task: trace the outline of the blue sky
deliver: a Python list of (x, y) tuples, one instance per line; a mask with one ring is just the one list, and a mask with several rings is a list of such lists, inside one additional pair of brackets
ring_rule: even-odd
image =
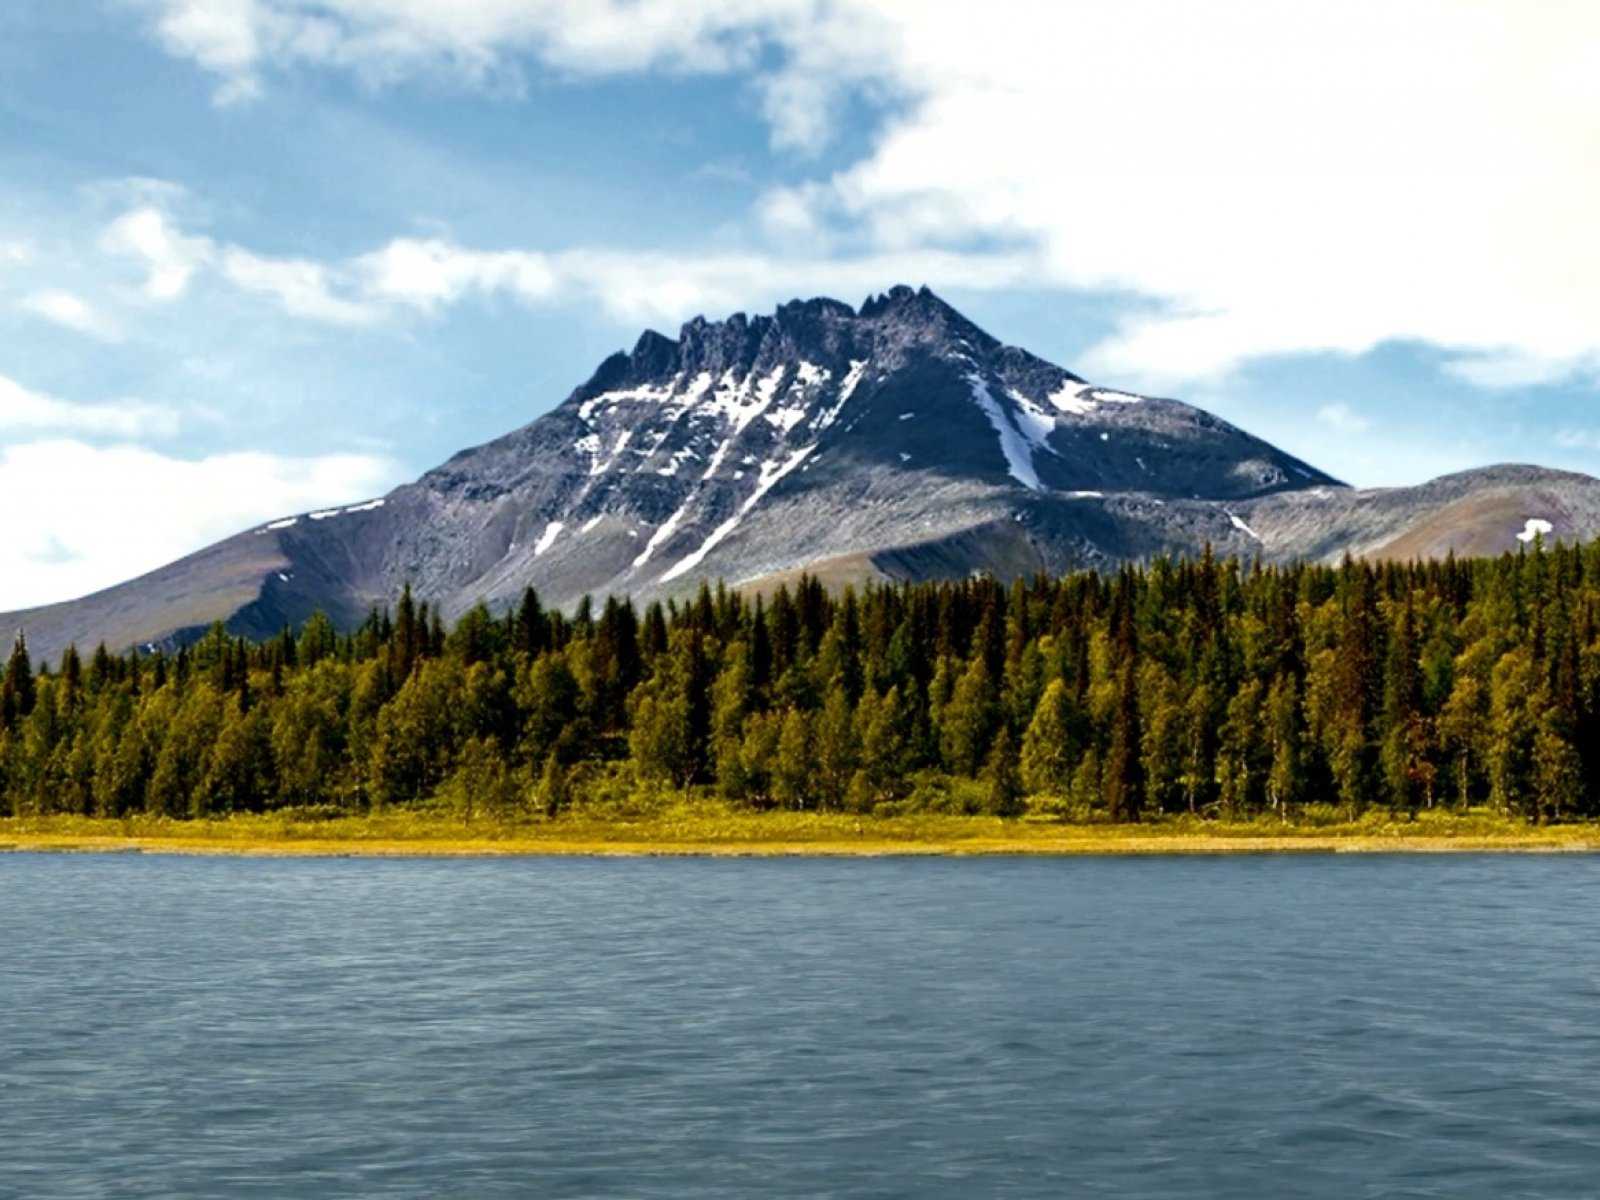
[(1600, 157), (1600, 17), (1592, 6), (1399, 3), (1368, 13), (1244, 1), (1196, 9), (1166, 0), (1047, 7), (997, 0), (976, 24), (967, 6), (917, 0), (752, 0), (716, 5), (678, 0), (11, 0), (0, 13), (0, 420), (0, 609), (63, 599), (118, 581), (262, 519), (375, 494), (549, 409), (637, 332), (823, 292), (854, 303), (897, 282), (930, 285), (996, 335), (1103, 382), (1195, 401), (1358, 485), (1393, 485), (1500, 460), (1599, 469)]

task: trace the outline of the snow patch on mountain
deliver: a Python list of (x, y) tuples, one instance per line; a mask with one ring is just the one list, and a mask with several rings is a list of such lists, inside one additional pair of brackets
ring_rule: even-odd
[(1230, 522), (1234, 527), (1258, 542), (1264, 541), (1257, 532), (1240, 517), (1231, 511), (1227, 511)]
[(851, 362), (850, 369), (840, 387), (835, 404), (824, 411), (812, 422), (812, 428), (819, 432), (830, 427), (853, 395), (867, 365), (865, 360)]
[(656, 529), (642, 551), (633, 561), (633, 566), (636, 570), (648, 562), (655, 551), (675, 534), (694, 498), (692, 492), (668, 518), (661, 526)]
[(1008, 390), (1008, 394), (1014, 403), (1018, 428), (1034, 447), (1055, 454), (1054, 448), (1050, 446), (1048, 438), (1056, 429), (1056, 419), (1041, 408), (1015, 388)]
[(562, 521), (550, 521), (535, 544), (533, 552), (536, 558), (542, 555), (555, 541), (565, 526)]
[(969, 373), (966, 377), (972, 389), (972, 396), (998, 435), (1001, 450), (1012, 476), (1031, 490), (1044, 491), (1035, 469), (1032, 457), (1032, 442), (1020, 432), (991, 393), (987, 383), (978, 373)]
[(1058, 389), (1047, 397), (1049, 403), (1060, 411), (1075, 415), (1087, 415), (1093, 412), (1095, 408), (1093, 402), (1083, 398), (1085, 393), (1093, 390), (1091, 385), (1071, 380), (1065, 380)]
[(645, 384), (634, 388), (604, 392), (586, 400), (579, 406), (578, 413), (581, 420), (589, 423), (598, 409), (611, 408), (626, 402), (664, 402), (674, 395), (679, 380), (675, 379), (664, 385)]
[(755, 489), (734, 514), (714, 529), (699, 547), (681, 560), (661, 576), (659, 582), (665, 583), (677, 578), (698, 566), (709, 552), (727, 537), (776, 484), (806, 460), (817, 447), (814, 443), (796, 451), (782, 464), (768, 460), (762, 463), (760, 475)]
[(1084, 416), (1094, 414), (1102, 403), (1113, 403), (1128, 404), (1141, 402), (1145, 398), (1134, 394), (1098, 387), (1092, 384), (1065, 379), (1058, 389), (1047, 397), (1048, 402), (1059, 411), (1073, 415)]

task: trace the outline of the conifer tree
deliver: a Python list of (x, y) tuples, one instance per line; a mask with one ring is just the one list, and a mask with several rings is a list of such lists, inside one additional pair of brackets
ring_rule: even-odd
[(394, 652), (395, 675), (402, 681), (409, 676), (417, 659), (423, 651), (424, 630), (419, 629), (416, 608), (409, 581), (404, 584), (397, 609), (397, 616), (392, 637)]
[(1430, 739), (1422, 712), (1422, 681), (1411, 602), (1409, 598), (1401, 607), (1389, 640), (1384, 692), (1382, 765), (1391, 811), (1404, 811), (1413, 817), (1432, 791), (1433, 768), (1427, 757)]
[(3, 681), (0, 681), (0, 720), (6, 728), (14, 728), (17, 721), (27, 717), (32, 711), (35, 703), (36, 691), (31, 662), (24, 633), (19, 630), (7, 663)]
[(516, 632), (516, 647), (524, 656), (535, 657), (548, 648), (548, 626), (541, 601), (536, 590), (530, 586), (525, 588), (519, 603), (515, 620)]
[(1103, 778), (1108, 812), (1113, 821), (1136, 822), (1141, 818), (1144, 796), (1142, 749), (1143, 740), (1137, 681), (1138, 640), (1130, 598), (1131, 574), (1125, 570), (1120, 577), (1115, 599), (1113, 618), (1117, 680), (1117, 689)]

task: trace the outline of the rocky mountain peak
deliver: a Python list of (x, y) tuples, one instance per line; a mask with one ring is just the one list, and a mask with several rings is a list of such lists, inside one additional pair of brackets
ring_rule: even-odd
[(731, 370), (738, 376), (784, 361), (816, 363), (835, 371), (854, 360), (889, 355), (889, 366), (900, 366), (910, 348), (938, 356), (991, 355), (1005, 348), (926, 287), (898, 285), (887, 292), (866, 298), (859, 311), (831, 298), (796, 299), (779, 305), (774, 313), (751, 316), (739, 311), (717, 322), (698, 315), (682, 325), (676, 340), (649, 329), (641, 335), (632, 352), (611, 356), (577, 395), (581, 396), (703, 372), (719, 377)]
[[(984, 570), (1008, 576), (1216, 547), (1242, 554), (1322, 553), (1394, 539), (1406, 509), (1395, 500), (1376, 507), (1323, 473), (1199, 408), (1097, 384), (988, 334), (926, 287), (896, 286), (854, 307), (827, 297), (788, 301), (769, 313), (690, 320), (672, 337), (651, 329), (605, 360), (567, 399), (519, 430), (464, 451), (408, 486), (368, 503), (277, 519), (214, 548), (194, 586), (212, 596), (254, 596), (228, 620), (240, 631), (272, 631), (321, 607), (348, 625), (408, 584), (450, 615), (481, 599), (503, 609), (531, 585), (554, 604), (591, 594), (670, 595), (717, 577), (735, 583), (817, 568), (833, 579), (922, 578)], [(1418, 491), (1417, 510), (1451, 506), (1447, 533), (1468, 518), (1520, 534), (1531, 520), (1560, 534), (1581, 516), (1576, 482), (1504, 472)], [(190, 563), (159, 585), (170, 611), (188, 613)], [(1441, 540), (1430, 528), (1416, 534), (1426, 551)], [(114, 595), (98, 613), (126, 610)]]
[(885, 293), (866, 298), (860, 310), (859, 318), (929, 345), (962, 344), (986, 352), (997, 349), (1000, 343), (925, 286), (915, 289), (905, 285), (898, 285)]

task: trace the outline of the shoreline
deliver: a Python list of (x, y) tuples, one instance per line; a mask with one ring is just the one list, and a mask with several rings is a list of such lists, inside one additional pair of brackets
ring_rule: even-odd
[(256, 857), (493, 858), (520, 857), (651, 857), (736, 858), (1199, 856), (1214, 855), (1291, 854), (1600, 853), (1600, 833), (1587, 828), (1564, 830), (1559, 827), (1508, 834), (1270, 834), (1250, 835), (1171, 832), (1086, 835), (1083, 831), (960, 837), (812, 837), (528, 836), (447, 835), (348, 837), (254, 833), (241, 836), (0, 830), (0, 853), (135, 854)]

